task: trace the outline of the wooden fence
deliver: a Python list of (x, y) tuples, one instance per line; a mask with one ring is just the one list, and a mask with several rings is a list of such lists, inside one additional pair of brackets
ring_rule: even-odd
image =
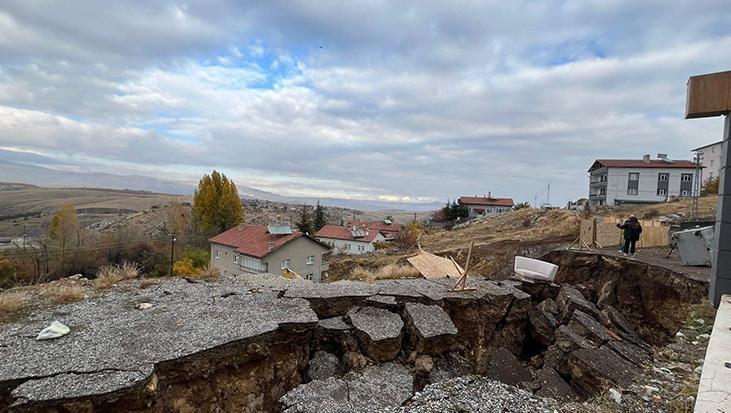
[[(624, 222), (624, 219), (611, 217), (594, 217), (586, 219), (581, 219), (580, 236), (582, 243), (594, 247), (599, 246), (603, 247), (612, 246), (617, 246), (623, 244), (623, 231), (615, 226)], [(640, 220), (643, 230), (641, 234), (640, 239), (637, 243), (637, 248), (643, 248), (665, 246), (669, 245), (670, 240), (668, 224), (660, 221), (652, 220)]]

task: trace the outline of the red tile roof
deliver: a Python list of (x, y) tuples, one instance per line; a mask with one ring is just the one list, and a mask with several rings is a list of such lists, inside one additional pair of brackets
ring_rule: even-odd
[(459, 204), (474, 205), (497, 206), (511, 207), (515, 205), (512, 198), (499, 198), (477, 197), (460, 197), (458, 201)]
[(647, 161), (640, 159), (629, 159), (625, 160), (621, 159), (599, 159), (594, 162), (606, 167), (629, 168), (695, 168), (696, 164), (687, 160), (674, 160), (670, 162), (661, 160), (651, 160)]
[(376, 230), (368, 230), (368, 234), (364, 237), (357, 238), (353, 237), (350, 227), (346, 227), (331, 225), (324, 225), (315, 235), (315, 237), (322, 238), (328, 238), (352, 241), (371, 242), (381, 232)]
[(353, 225), (357, 226), (366, 227), (370, 230), (379, 231), (386, 233), (397, 233), (401, 231), (402, 225), (394, 223), (388, 224), (384, 222), (376, 221), (371, 222), (365, 221), (350, 221), (348, 225)]
[(242, 254), (258, 258), (261, 258), (278, 249), (288, 243), (303, 236), (327, 248), (329, 248), (315, 239), (297, 230), (293, 230), (293, 234), (283, 235), (273, 235), (268, 232), (267, 226), (259, 225), (245, 224), (232, 228), (209, 239), (210, 242), (224, 245), (236, 248), (236, 251)]

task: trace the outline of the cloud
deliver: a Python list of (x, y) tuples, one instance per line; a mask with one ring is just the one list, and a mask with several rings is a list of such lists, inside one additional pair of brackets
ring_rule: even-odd
[(586, 195), (586, 169), (596, 157), (639, 157), (643, 154), (661, 152), (687, 159), (691, 148), (720, 139), (720, 123), (713, 120), (683, 121), (685, 82), (689, 75), (728, 69), (731, 56), (731, 14), (720, 0), (684, 3), (576, 1), (552, 2), (464, 2), (458, 7), (441, 2), (268, 2), (262, 6), (235, 2), (146, 2), (135, 7), (80, 1), (61, 7), (40, 7), (29, 2), (9, 1), (0, 7), (0, 144), (84, 161), (102, 168), (138, 168), (162, 175), (173, 173), (192, 176), (215, 167), (227, 171), (241, 183), (281, 193), (429, 200), (486, 192), (532, 201), (550, 181), (556, 202)]

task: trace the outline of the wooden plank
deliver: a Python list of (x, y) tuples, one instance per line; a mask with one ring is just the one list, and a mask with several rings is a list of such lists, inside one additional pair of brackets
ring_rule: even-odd
[(459, 266), (455, 267), (451, 260), (447, 258), (440, 257), (422, 250), (419, 254), (413, 257), (407, 258), (407, 261), (412, 265), (426, 278), (442, 278), (446, 276), (459, 278), (463, 270)]
[(713, 73), (690, 77), (687, 84), (686, 115), (686, 119), (693, 118), (720, 116), (731, 111), (731, 71)]

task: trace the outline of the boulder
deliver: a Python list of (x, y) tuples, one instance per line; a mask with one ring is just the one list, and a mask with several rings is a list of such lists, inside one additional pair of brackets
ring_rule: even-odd
[(529, 313), (530, 323), (530, 331), (533, 337), (539, 342), (545, 346), (550, 345), (554, 339), (554, 334), (558, 324), (557, 316), (559, 312), (558, 304), (553, 300), (549, 298), (532, 308)]
[(418, 374), (427, 375), (432, 371), (434, 365), (432, 357), (428, 355), (421, 355), (416, 358), (415, 363), (415, 369)]
[(534, 379), (531, 374), (515, 357), (510, 351), (502, 347), (497, 348), (491, 348), (488, 352), (488, 364), (485, 370), (485, 376), (492, 379), (497, 380), (510, 385), (516, 385), (522, 382), (530, 382)]
[(333, 354), (323, 351), (316, 351), (309, 362), (308, 375), (311, 380), (320, 380), (340, 375), (341, 371), (340, 360)]
[(639, 367), (641, 367), (651, 359), (650, 355), (643, 349), (627, 341), (619, 341), (613, 340), (607, 342), (606, 345), (627, 360)]
[(563, 323), (568, 322), (576, 309), (580, 310), (595, 317), (599, 318), (600, 313), (595, 304), (585, 299), (585, 298), (581, 292), (575, 288), (565, 285), (563, 285), (555, 300), (558, 304), (561, 312), (561, 322)]
[(636, 344), (644, 344), (641, 338), (637, 334), (635, 330), (621, 312), (614, 307), (606, 304), (601, 310), (602, 320), (605, 326), (613, 331), (622, 338)]
[(598, 348), (575, 349), (568, 357), (568, 363), (572, 384), (582, 395), (587, 397), (599, 394), (608, 385), (623, 387), (628, 386), (640, 369), (619, 355), (606, 345)]
[(374, 307), (355, 307), (348, 312), (348, 318), (355, 329), (358, 340), (365, 353), (370, 357), (378, 361), (389, 361), (395, 359), (401, 349), (402, 331), (404, 324), (400, 316), (388, 310)]
[(558, 348), (565, 353), (568, 353), (575, 350), (583, 348), (590, 348), (592, 347), (591, 343), (572, 329), (565, 325), (561, 325), (556, 331), (555, 336), (555, 342)]
[(449, 350), (455, 346), (456, 342), (454, 338), (458, 332), (456, 327), (447, 313), (440, 307), (436, 305), (428, 305), (417, 303), (406, 303), (404, 307), (404, 315), (412, 337), (414, 346), (419, 353), (436, 354), (443, 353)]

